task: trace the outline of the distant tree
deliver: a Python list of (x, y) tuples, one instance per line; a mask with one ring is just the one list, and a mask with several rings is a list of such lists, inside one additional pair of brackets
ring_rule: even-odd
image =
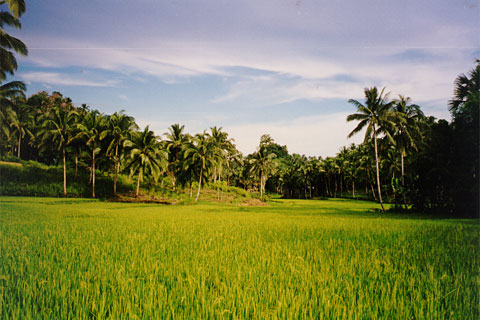
[(86, 145), (90, 148), (91, 152), (91, 166), (92, 188), (92, 198), (95, 198), (95, 156), (100, 152), (100, 148), (98, 146), (100, 141), (105, 137), (106, 133), (105, 127), (106, 125), (106, 120), (103, 115), (96, 110), (93, 110), (88, 113), (82, 123), (77, 123), (77, 127), (79, 131), (75, 138), (79, 138), (84, 137), (86, 141)]
[(11, 122), (12, 116), (16, 116), (13, 111), (14, 106), (15, 108), (14, 100), (19, 99), (25, 98), (24, 92), (26, 88), (22, 82), (17, 81), (13, 81), (0, 85), (0, 141), (4, 139), (4, 144), (8, 144), (12, 143), (12, 147), (15, 144), (11, 141), (13, 137)]
[(207, 177), (207, 171), (215, 165), (215, 150), (212, 142), (208, 133), (204, 132), (201, 134), (196, 134), (193, 138), (192, 142), (186, 145), (184, 153), (185, 161), (184, 165), (185, 169), (194, 168), (199, 171), (198, 174), (198, 186), (197, 193), (195, 198), (195, 202), (198, 201), (202, 184), (202, 179)]
[(168, 171), (171, 177), (174, 190), (176, 186), (176, 181), (181, 172), (182, 168), (181, 157), (183, 148), (187, 142), (188, 138), (184, 131), (185, 125), (173, 124), (168, 128), (168, 132), (164, 134), (166, 138), (165, 142), (167, 151), (169, 155)]
[(227, 155), (229, 151), (233, 149), (233, 139), (228, 139), (228, 133), (224, 132), (221, 127), (219, 129), (215, 126), (210, 128), (210, 133), (209, 137), (211, 144), (214, 149), (213, 152), (215, 164), (213, 170), (213, 183), (221, 179), (222, 170), (223, 166), (227, 160)]
[(120, 164), (120, 155), (122, 151), (124, 143), (133, 133), (138, 127), (135, 122), (134, 118), (125, 114), (123, 110), (115, 113), (108, 117), (108, 120), (105, 131), (103, 131), (102, 136), (108, 140), (108, 146), (105, 152), (112, 157), (114, 162), (114, 183), (113, 188), (115, 197), (117, 193), (117, 183)]
[(58, 150), (62, 152), (64, 185), (63, 187), (65, 197), (67, 195), (66, 158), (66, 148), (75, 138), (73, 135), (75, 123), (74, 123), (76, 111), (72, 110), (68, 110), (59, 106), (54, 106), (50, 112), (43, 115), (42, 120), (42, 129), (40, 132), (43, 143), (51, 144), (53, 141), (57, 146)]
[(401, 180), (403, 199), (405, 209), (407, 209), (407, 204), (405, 188), (406, 188), (405, 181), (405, 170), (404, 159), (410, 149), (414, 149), (418, 151), (417, 142), (419, 135), (419, 121), (423, 119), (424, 115), (419, 106), (415, 104), (410, 104), (411, 98), (400, 95), (398, 99), (394, 100), (393, 109), (396, 113), (395, 115), (397, 119), (391, 133), (396, 150), (400, 153), (401, 161)]
[(256, 152), (252, 156), (250, 160), (251, 167), (250, 171), (256, 175), (260, 180), (260, 197), (262, 198), (265, 191), (265, 185), (269, 175), (273, 171), (276, 166), (274, 160), (277, 156), (273, 153), (269, 153), (267, 146), (274, 140), (268, 135), (263, 135), (261, 138), (260, 144)]
[(147, 125), (144, 130), (133, 134), (130, 139), (125, 142), (125, 146), (129, 149), (129, 159), (126, 164), (126, 168), (130, 170), (130, 175), (137, 175), (136, 196), (137, 198), (139, 195), (140, 183), (148, 172), (157, 181), (160, 175), (160, 174), (166, 170), (168, 163), (168, 156), (166, 152), (161, 149), (161, 145), (158, 140), (153, 131), (152, 132)]
[(357, 127), (351, 131), (348, 137), (351, 137), (365, 128), (366, 128), (365, 138), (364, 141), (366, 141), (368, 137), (372, 137), (374, 141), (375, 151), (376, 169), (378, 193), (379, 200), (383, 213), (385, 211), (382, 199), (381, 190), (377, 137), (379, 133), (387, 133), (386, 128), (395, 124), (391, 119), (391, 110), (393, 103), (388, 101), (388, 94), (384, 94), (385, 87), (379, 93), (376, 87), (365, 88), (364, 92), (366, 97), (364, 105), (356, 100), (350, 98), (349, 103), (353, 104), (357, 109), (357, 113), (347, 116), (347, 121), (359, 121)]
[(33, 138), (34, 136), (32, 132), (29, 127), (31, 124), (33, 118), (28, 105), (26, 105), (24, 98), (16, 98), (13, 102), (13, 108), (9, 108), (7, 112), (10, 125), (13, 130), (13, 134), (17, 136), (18, 141), (17, 146), (17, 157), (20, 158), (21, 156), (21, 149), (22, 139), (27, 135)]
[(454, 160), (455, 164), (455, 175), (457, 178), (455, 182), (455, 209), (459, 215), (468, 216), (480, 216), (479, 199), (479, 187), (480, 183), (479, 178), (479, 147), (480, 143), (479, 139), (480, 135), (479, 129), (480, 125), (479, 113), (480, 109), (480, 61), (476, 59), (475, 66), (467, 75), (463, 74), (459, 75), (455, 81), (454, 97), (449, 104), (453, 120), (452, 124), (455, 140)]

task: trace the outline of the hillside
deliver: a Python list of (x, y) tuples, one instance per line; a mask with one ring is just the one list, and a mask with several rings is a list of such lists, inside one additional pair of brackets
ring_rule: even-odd
[[(26, 161), (14, 162), (0, 161), (0, 195), (7, 196), (28, 196), (63, 197), (62, 167), (49, 166), (33, 161)], [(97, 197), (105, 200), (121, 202), (138, 202), (168, 204), (189, 203), (193, 201), (189, 188), (173, 190), (160, 182), (154, 185), (145, 185), (141, 189), (140, 196), (135, 199), (135, 179), (120, 174), (117, 187), (118, 196), (113, 198), (113, 175), (96, 171), (96, 193)], [(211, 184), (202, 189), (200, 200), (206, 201), (230, 203), (242, 205), (264, 205), (264, 203), (252, 197), (250, 193), (242, 189), (221, 184)], [(68, 197), (79, 198), (91, 198), (91, 189), (90, 176), (83, 167), (76, 176), (73, 169), (67, 169), (67, 185)]]

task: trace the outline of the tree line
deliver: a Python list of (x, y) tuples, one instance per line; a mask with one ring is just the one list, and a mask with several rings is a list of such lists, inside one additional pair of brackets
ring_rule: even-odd
[(195, 186), (195, 201), (199, 198), (202, 187), (205, 183), (231, 185), (259, 193), (259, 198), (264, 198), (266, 193), (276, 193), (288, 198), (345, 197), (376, 200), (383, 206), (384, 201), (394, 203), (398, 208), (478, 217), (478, 177), (480, 81), (480, 62), (476, 60), (474, 68), (466, 75), (461, 73), (455, 81), (453, 98), (448, 102), (452, 118), (451, 123), (424, 115), (420, 107), (402, 95), (390, 100), (385, 88), (366, 88), (364, 101), (348, 100), (357, 110), (345, 119), (358, 124), (348, 137), (365, 131), (363, 143), (342, 147), (336, 156), (326, 158), (289, 154), (286, 146), (279, 145), (267, 134), (262, 136), (256, 151), (246, 157), (238, 151), (233, 141), (221, 127), (212, 127), (202, 132), (190, 135), (181, 124), (172, 124), (162, 136), (156, 136), (148, 126), (141, 131), (134, 119), (123, 111), (107, 115), (86, 105), (76, 106), (59, 92), (39, 92), (26, 98), (25, 85), (18, 81), (5, 82), (8, 75), (12, 75), (17, 67), (15, 53), (27, 55), (28, 51), (22, 41), (10, 36), (2, 27), (7, 26), (20, 28), (19, 16), (26, 10), (22, 0), (1, 1), (8, 6), (9, 11), (3, 11), (0, 20), (2, 31), (0, 35), (0, 156), (7, 159), (12, 157), (63, 166), (63, 194), (68, 195), (67, 168), (73, 168), (76, 176), (79, 170), (86, 170), (90, 176), (92, 197), (95, 197), (95, 172), (113, 174), (113, 194), (117, 195), (116, 186), (119, 173), (127, 174), (136, 179), (135, 195), (139, 196), (141, 185), (150, 186), (160, 183), (176, 191), (188, 189), (192, 197)]

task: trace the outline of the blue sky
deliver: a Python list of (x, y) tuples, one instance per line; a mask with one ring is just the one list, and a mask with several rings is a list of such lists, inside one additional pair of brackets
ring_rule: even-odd
[(364, 87), (386, 87), (393, 99), (399, 94), (411, 97), (428, 115), (449, 119), (447, 105), (453, 91), (453, 82), (457, 75), (473, 68), (474, 57), (480, 57), (480, 12), (478, 0), (414, 0), (395, 1), (375, 0), (349, 1), (297, 0), (136, 0), (53, 0), (35, 1), (27, 1), (27, 13), (21, 18), (22, 30), (9, 30), (24, 41), (29, 49), (29, 57), (20, 58), (20, 67), (14, 78), (27, 82), (29, 95), (41, 90), (58, 91), (71, 98), (78, 105), (85, 103), (107, 114), (124, 109), (142, 126), (148, 125), (160, 136), (173, 123), (185, 124), (187, 132), (196, 133), (213, 126), (223, 127), (236, 142), (238, 148), (245, 154), (253, 152), (262, 134), (267, 133), (291, 152), (315, 156), (332, 156), (344, 145), (363, 140), (361, 135), (347, 140), (346, 136), (355, 124), (345, 122), (346, 116), (356, 110), (347, 101), (351, 98), (362, 100)]

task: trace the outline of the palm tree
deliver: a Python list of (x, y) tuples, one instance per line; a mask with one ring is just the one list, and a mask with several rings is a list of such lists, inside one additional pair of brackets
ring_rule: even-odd
[(57, 144), (58, 150), (62, 152), (64, 185), (64, 195), (67, 195), (66, 180), (67, 182), (66, 173), (66, 148), (74, 139), (73, 133), (75, 124), (74, 125), (75, 116), (78, 114), (73, 110), (67, 110), (59, 106), (56, 106), (51, 109), (51, 112), (45, 114), (42, 118), (42, 128), (40, 133), (45, 144), (48, 140), (49, 145), (52, 141)]
[(375, 149), (376, 172), (379, 201), (383, 212), (385, 212), (381, 194), (381, 190), (379, 166), (378, 148), (377, 143), (377, 137), (379, 133), (390, 134), (386, 131), (386, 127), (395, 125), (391, 119), (392, 117), (391, 110), (393, 103), (388, 101), (388, 93), (384, 95), (385, 87), (379, 93), (376, 87), (365, 88), (364, 92), (366, 97), (364, 105), (356, 100), (350, 98), (349, 103), (353, 104), (357, 109), (357, 113), (347, 116), (347, 121), (360, 121), (357, 126), (348, 134), (348, 139), (365, 128), (366, 130), (364, 142), (367, 141), (368, 137), (373, 137)]
[[(18, 53), (22, 55), (27, 55), (28, 51), (26, 45), (20, 40), (10, 35), (4, 30), (4, 26), (9, 26), (20, 29), (21, 25), (18, 18), (25, 10), (25, 5), (24, 0), (7, 0), (5, 1), (0, 1), (0, 5), (7, 4), (13, 15), (9, 12), (5, 11), (0, 11), (0, 83), (6, 79), (8, 74), (13, 75), (17, 68), (18, 67), (14, 52)], [(6, 124), (6, 116), (8, 105), (8, 98), (17, 95), (24, 97), (25, 85), (19, 81), (13, 81), (0, 86), (0, 117), (2, 133), (9, 139), (11, 136)]]
[(184, 153), (185, 161), (185, 169), (192, 168), (199, 170), (198, 177), (199, 181), (198, 186), (195, 202), (197, 202), (199, 197), (202, 183), (202, 179), (208, 175), (206, 174), (211, 167), (215, 165), (214, 152), (214, 147), (211, 140), (209, 134), (204, 131), (202, 134), (196, 134), (194, 137), (192, 142), (186, 145)]
[(181, 154), (183, 146), (187, 143), (188, 139), (187, 135), (183, 133), (185, 125), (180, 126), (179, 124), (173, 124), (168, 128), (168, 132), (164, 134), (168, 140), (165, 139), (166, 149), (169, 153), (169, 174), (171, 175), (173, 188), (175, 189), (176, 185), (177, 176), (179, 175), (181, 167), (180, 162)]
[(139, 196), (140, 183), (143, 179), (146, 173), (149, 172), (156, 181), (162, 172), (164, 172), (167, 166), (168, 158), (167, 153), (161, 149), (161, 145), (152, 131), (151, 131), (148, 125), (143, 131), (134, 133), (129, 140), (125, 141), (124, 145), (129, 148), (129, 160), (126, 165), (126, 169), (130, 169), (130, 175), (137, 174), (136, 197)]
[[(462, 74), (457, 77), (454, 84), (455, 85), (454, 98), (449, 101), (449, 108), (455, 120), (460, 115), (467, 112), (471, 109), (470, 113), (478, 115), (479, 110), (478, 106), (480, 98), (480, 60), (475, 59), (476, 67), (470, 71), (468, 75)], [(473, 124), (478, 127), (478, 122)]]
[(221, 176), (223, 164), (227, 161), (227, 155), (229, 151), (233, 149), (233, 139), (228, 139), (228, 133), (222, 131), (222, 127), (218, 128), (215, 126), (210, 128), (211, 132), (210, 139), (214, 148), (214, 152), (215, 158), (217, 164), (214, 168), (213, 179), (214, 182), (221, 179)]
[(92, 198), (95, 198), (95, 155), (101, 150), (97, 145), (105, 136), (105, 119), (102, 114), (97, 111), (98, 110), (94, 110), (89, 112), (83, 122), (77, 124), (77, 127), (80, 132), (76, 136), (75, 138), (85, 137), (86, 141), (86, 145), (90, 147), (92, 160), (91, 165), (92, 189)]
[(344, 164), (345, 168), (344, 170), (346, 179), (350, 180), (352, 184), (352, 194), (354, 199), (356, 198), (355, 187), (355, 182), (357, 178), (357, 172), (360, 166), (360, 164), (356, 145), (352, 143), (345, 154)]
[(24, 13), (26, 9), (25, 2), (24, 0), (3, 0), (5, 1), (0, 1), (0, 4), (6, 3), (8, 5), (9, 9), (13, 14), (16, 19), (17, 19)]
[(122, 149), (124, 143), (134, 130), (138, 129), (133, 117), (126, 115), (123, 110), (118, 113), (116, 112), (108, 117), (108, 121), (107, 128), (102, 135), (108, 138), (110, 142), (109, 143), (106, 152), (107, 154), (112, 155), (114, 162), (114, 184), (113, 188), (115, 197), (117, 193), (116, 190), (119, 168), (120, 163), (119, 158), (120, 153)]
[(411, 148), (418, 150), (415, 137), (418, 136), (419, 128), (418, 122), (423, 119), (424, 115), (419, 106), (414, 104), (410, 104), (411, 98), (399, 95), (399, 99), (395, 100), (394, 101), (393, 109), (396, 113), (397, 120), (393, 129), (392, 137), (396, 147), (400, 154), (401, 160), (401, 181), (404, 205), (406, 210), (407, 204), (405, 190), (405, 180), (404, 159), (406, 156), (409, 149)]
[(13, 130), (13, 133), (17, 135), (18, 139), (17, 148), (17, 157), (20, 158), (21, 156), (21, 149), (22, 139), (28, 134), (32, 139), (34, 136), (29, 127), (32, 121), (32, 115), (30, 112), (29, 108), (25, 103), (25, 99), (21, 98), (14, 99), (14, 104), (15, 108), (9, 108), (7, 112), (8, 112), (8, 117), (10, 121), (10, 126)]
[(15, 106), (13, 101), (20, 98), (24, 99), (25, 97), (24, 92), (26, 88), (23, 82), (17, 81), (13, 81), (2, 85), (0, 85), (0, 132), (4, 137), (7, 143), (10, 143), (13, 136), (11, 125), (11, 114), (12, 110)]
[(256, 175), (256, 176), (260, 178), (260, 198), (263, 198), (263, 194), (265, 191), (265, 187), (268, 176), (275, 168), (275, 164), (274, 159), (276, 158), (276, 154), (272, 153), (268, 153), (267, 147), (261, 146), (252, 156), (250, 161), (251, 167), (250, 171)]
[[(8, 26), (20, 29), (21, 25), (18, 19), (19, 15), (26, 9), (23, 1), (17, 0), (18, 1), (8, 0), (8, 4), (14, 15), (9, 12), (3, 11), (0, 12), (0, 81), (6, 80), (7, 73), (13, 75), (17, 68), (18, 67), (16, 59), (13, 52), (23, 55), (28, 55), (28, 50), (25, 44), (20, 40), (10, 35), (4, 30), (4, 26)], [(6, 1), (0, 1), (0, 4), (4, 4)]]

